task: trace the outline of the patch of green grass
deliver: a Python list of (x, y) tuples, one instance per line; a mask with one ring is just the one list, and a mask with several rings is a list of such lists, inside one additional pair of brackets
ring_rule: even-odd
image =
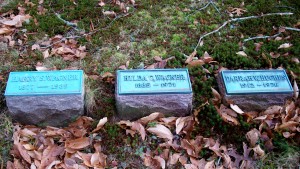
[(277, 133), (276, 132), (274, 140), (273, 138), (274, 148), (275, 146), (275, 148), (273, 152), (268, 153), (264, 159), (260, 160), (257, 164), (258, 168), (264, 168), (262, 169), (273, 168), (299, 168), (300, 166), (299, 160), (300, 158), (300, 149), (298, 145), (289, 143), (283, 136)]
[(9, 153), (12, 146), (12, 139), (11, 141), (13, 130), (13, 125), (10, 118), (7, 114), (7, 111), (1, 111), (0, 114), (0, 168), (5, 168), (2, 166), (6, 166), (6, 162), (11, 159), (10, 158)]
[[(102, 138), (103, 142), (102, 144), (103, 148), (103, 153), (107, 154), (108, 156), (108, 161), (117, 160), (119, 165), (118, 167), (127, 168), (127, 167), (132, 168), (141, 168), (144, 166), (143, 165), (140, 161), (140, 157), (144, 152), (146, 148), (145, 143), (141, 141), (141, 140), (140, 136), (136, 135), (134, 137), (128, 136), (130, 135), (125, 135), (125, 130), (121, 129), (118, 125), (114, 124), (110, 124), (106, 123), (105, 131)], [(110, 164), (108, 164), (110, 169)]]

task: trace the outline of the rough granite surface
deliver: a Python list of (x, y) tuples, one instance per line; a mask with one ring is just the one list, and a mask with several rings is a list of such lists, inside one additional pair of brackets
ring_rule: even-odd
[(148, 115), (154, 112), (158, 112), (162, 113), (166, 116), (186, 116), (190, 114), (192, 110), (192, 103), (193, 95), (192, 93), (188, 94), (157, 94), (125, 95), (119, 95), (118, 92), (117, 83), (115, 89), (116, 107), (118, 112), (118, 116), (122, 119), (127, 120), (134, 120)]
[(280, 94), (276, 93), (272, 94), (273, 93), (267, 94), (254, 94), (234, 95), (226, 95), (225, 85), (223, 82), (221, 74), (219, 74), (217, 78), (217, 80), (219, 88), (220, 93), (222, 97), (222, 101), (224, 105), (234, 104), (238, 105), (243, 111), (257, 111), (259, 112), (265, 110), (269, 107), (273, 105), (277, 105), (281, 106), (284, 105), (285, 101), (288, 99), (292, 98), (293, 94), (294, 93), (286, 94)]
[(79, 95), (55, 95), (33, 96), (6, 96), (7, 107), (8, 107), (10, 114), (14, 120), (23, 124), (29, 124), (41, 126), (48, 126), (46, 125), (55, 126), (66, 126), (70, 122), (75, 120), (76, 118), (84, 113), (84, 94)]

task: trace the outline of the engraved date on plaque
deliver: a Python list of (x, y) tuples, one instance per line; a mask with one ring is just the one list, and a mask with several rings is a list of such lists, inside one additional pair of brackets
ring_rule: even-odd
[(285, 70), (230, 70), (225, 70), (221, 72), (222, 78), (225, 86), (226, 92), (226, 94), (230, 95), (241, 94), (247, 94), (270, 93), (292, 93), (293, 89), (289, 80), (286, 74)]
[(162, 94), (167, 93), (191, 93), (192, 91), (188, 71), (187, 69), (157, 69), (155, 70), (124, 70), (118, 71), (118, 77), (117, 81), (118, 87), (118, 94)]
[(15, 95), (36, 95), (59, 94), (79, 94), (82, 92), (83, 82), (83, 71), (79, 70), (70, 70), (68, 71), (39, 71), (17, 72), (11, 72), (9, 76), (5, 93), (6, 96)]

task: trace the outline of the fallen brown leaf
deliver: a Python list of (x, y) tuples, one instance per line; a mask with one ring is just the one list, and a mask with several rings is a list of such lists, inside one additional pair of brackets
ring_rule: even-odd
[(167, 161), (168, 166), (171, 165), (173, 165), (177, 163), (179, 159), (179, 157), (182, 155), (179, 153), (175, 153), (171, 155), (172, 154), (170, 154), (168, 162)]
[(285, 138), (289, 138), (295, 136), (296, 134), (297, 133), (284, 132), (282, 133)]
[(164, 125), (169, 126), (175, 125), (176, 121), (178, 117), (168, 117), (166, 118), (160, 118), (160, 121), (163, 122)]
[(164, 169), (165, 169), (166, 165), (166, 163), (164, 159), (159, 156), (155, 156), (153, 159), (158, 161), (160, 165), (161, 168)]
[(114, 77), (114, 75), (113, 74), (109, 72), (106, 72), (100, 77), (105, 78), (110, 77)]
[(192, 67), (201, 66), (205, 64), (206, 63), (202, 60), (191, 60), (193, 61), (189, 62), (188, 67)]
[(185, 62), (185, 63), (189, 64), (193, 59), (196, 55), (197, 53), (197, 51), (196, 50), (192, 52), (189, 56)]
[(82, 149), (90, 145), (90, 138), (86, 137), (81, 137), (83, 138), (80, 138), (72, 140), (67, 140), (65, 143), (65, 147), (68, 148), (69, 148), (77, 150)]
[(65, 152), (64, 148), (53, 144), (51, 145), (50, 145), (45, 149), (44, 150), (42, 154), (42, 156), (40, 164), (40, 168), (45, 168), (51, 164), (52, 162), (57, 160), (57, 156), (58, 156), (63, 153)]
[(126, 65), (121, 65), (120, 67), (119, 65), (119, 69), (124, 70), (125, 70), (127, 69)]
[(132, 127), (131, 126), (132, 130), (137, 131), (139, 132), (141, 136), (143, 141), (145, 140), (146, 133), (145, 130), (144, 126), (140, 123), (138, 122), (133, 122)]
[(253, 129), (248, 132), (247, 131), (246, 137), (249, 142), (250, 142), (250, 146), (252, 147), (256, 147), (255, 146), (258, 142), (259, 141), (260, 133), (257, 129), (253, 128), (255, 129)]
[(160, 118), (164, 117), (164, 116), (163, 114), (158, 112), (155, 112), (138, 120), (138, 122), (139, 122), (143, 125), (147, 125), (150, 121), (154, 121), (159, 119)]
[(29, 15), (16, 15), (15, 18), (14, 16), (12, 20), (10, 20), (2, 21), (2, 24), (9, 26), (21, 27), (23, 22), (26, 20), (30, 19), (32, 17)]
[(257, 145), (257, 146), (253, 148), (253, 150), (257, 155), (260, 159), (262, 157), (266, 154), (265, 153), (261, 148), (260, 145)]
[(184, 164), (184, 168), (187, 169), (198, 169), (198, 167), (196, 165), (192, 164)]
[(231, 14), (231, 17), (233, 14), (237, 14), (235, 15), (240, 16), (246, 12), (247, 10), (240, 8), (231, 8), (231, 7), (228, 9)]
[(12, 32), (13, 32), (14, 29), (9, 28), (5, 27), (1, 27), (3, 28), (0, 28), (0, 35), (4, 34), (8, 34)]
[(49, 51), (48, 49), (46, 50), (43, 52), (42, 52), (44, 59), (48, 58), (50, 56)]
[(277, 54), (273, 52), (270, 52), (271, 59), (272, 58), (278, 58), (280, 55), (280, 53), (277, 53)]
[(231, 116), (224, 113), (223, 114), (222, 112), (221, 117), (224, 121), (230, 123), (228, 124), (240, 125), (240, 124), (237, 119)]
[(296, 126), (299, 125), (299, 122), (291, 121), (289, 121), (280, 125), (276, 125), (274, 130), (277, 131), (283, 130), (294, 131), (296, 130)]
[(206, 50), (205, 53), (203, 55), (203, 59), (205, 63), (210, 63), (213, 59), (207, 52)]
[(105, 5), (106, 4), (102, 1), (104, 0), (100, 0), (98, 4), (100, 7), (101, 5), (101, 7)]
[(281, 112), (282, 108), (281, 106), (273, 105), (275, 106), (271, 106), (267, 108), (268, 109), (263, 112), (262, 111), (262, 115), (278, 114)]
[(159, 124), (158, 123), (155, 127), (151, 127), (146, 130), (149, 131), (151, 133), (156, 135), (161, 138), (167, 139), (172, 141), (173, 137), (173, 135), (169, 129), (163, 125)]
[(182, 134), (180, 133), (188, 134), (192, 131), (194, 127), (195, 121), (193, 117), (194, 116), (189, 116), (185, 117), (179, 117), (176, 121), (176, 134)]
[(255, 47), (255, 51), (257, 51), (257, 52), (261, 50), (261, 46), (263, 45), (263, 42), (258, 42), (260, 43), (254, 43)]
[(96, 129), (93, 130), (92, 133), (99, 131), (105, 124), (107, 121), (107, 117), (103, 117), (105, 118), (100, 119), (97, 125)]
[(75, 157), (76, 157), (83, 161), (84, 164), (89, 167), (93, 167), (93, 164), (92, 166), (91, 161), (92, 153), (88, 153), (87, 155), (87, 153), (83, 153), (79, 151), (77, 151), (75, 155)]
[(299, 90), (296, 80), (294, 80), (294, 86), (293, 84), (294, 93), (294, 97), (296, 100), (299, 96)]
[(113, 11), (103, 11), (103, 13), (102, 11), (103, 15), (111, 17), (116, 17), (117, 14)]
[(22, 145), (18, 142), (14, 143), (14, 144), (17, 148), (17, 149), (22, 157), (27, 163), (31, 164), (31, 158), (27, 152), (27, 150), (22, 146), (24, 145)]
[(242, 56), (247, 57), (247, 55), (244, 51), (240, 51), (235, 54)]
[(183, 165), (187, 164), (187, 159), (188, 161), (187, 157), (182, 155), (182, 156), (179, 157), (179, 162)]
[(221, 115), (222, 114), (226, 114), (235, 118), (236, 116), (237, 118), (237, 113), (231, 109), (228, 108), (222, 104), (221, 103), (220, 110)]
[(144, 160), (144, 165), (151, 168), (152, 169), (158, 169), (165, 168), (165, 160), (162, 158), (158, 156), (155, 156), (153, 159), (151, 156), (147, 155), (145, 155)]
[(231, 104), (230, 103), (230, 107), (237, 113), (242, 115), (243, 113), (244, 115), (244, 111), (242, 111), (237, 105)]
[(215, 169), (215, 167), (214, 160), (207, 162), (204, 167), (204, 169)]
[(284, 49), (289, 48), (294, 45), (290, 44), (292, 43), (283, 43), (285, 44), (281, 44), (278, 48), (278, 49), (282, 49), (283, 48)]

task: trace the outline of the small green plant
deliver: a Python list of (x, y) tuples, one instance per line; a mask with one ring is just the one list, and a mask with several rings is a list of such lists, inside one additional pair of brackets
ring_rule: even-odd
[(0, 113), (0, 167), (6, 164), (7, 161), (11, 159), (10, 158), (9, 153), (12, 146), (12, 139), (11, 141), (13, 130), (13, 125), (9, 116), (8, 115), (6, 110), (1, 112)]
[(86, 110), (88, 115), (93, 115), (93, 112), (96, 107), (95, 95), (99, 89), (95, 88), (97, 89), (92, 89), (93, 86), (94, 88), (93, 82), (94, 80), (87, 78), (85, 78), (85, 104)]
[(107, 130), (108, 138), (112, 138), (113, 139), (117, 137), (118, 137), (119, 131), (120, 133), (120, 128), (116, 125), (107, 125), (107, 129), (106, 127)]
[(150, 122), (146, 125), (148, 125), (148, 127), (155, 127), (157, 124), (157, 122)]

